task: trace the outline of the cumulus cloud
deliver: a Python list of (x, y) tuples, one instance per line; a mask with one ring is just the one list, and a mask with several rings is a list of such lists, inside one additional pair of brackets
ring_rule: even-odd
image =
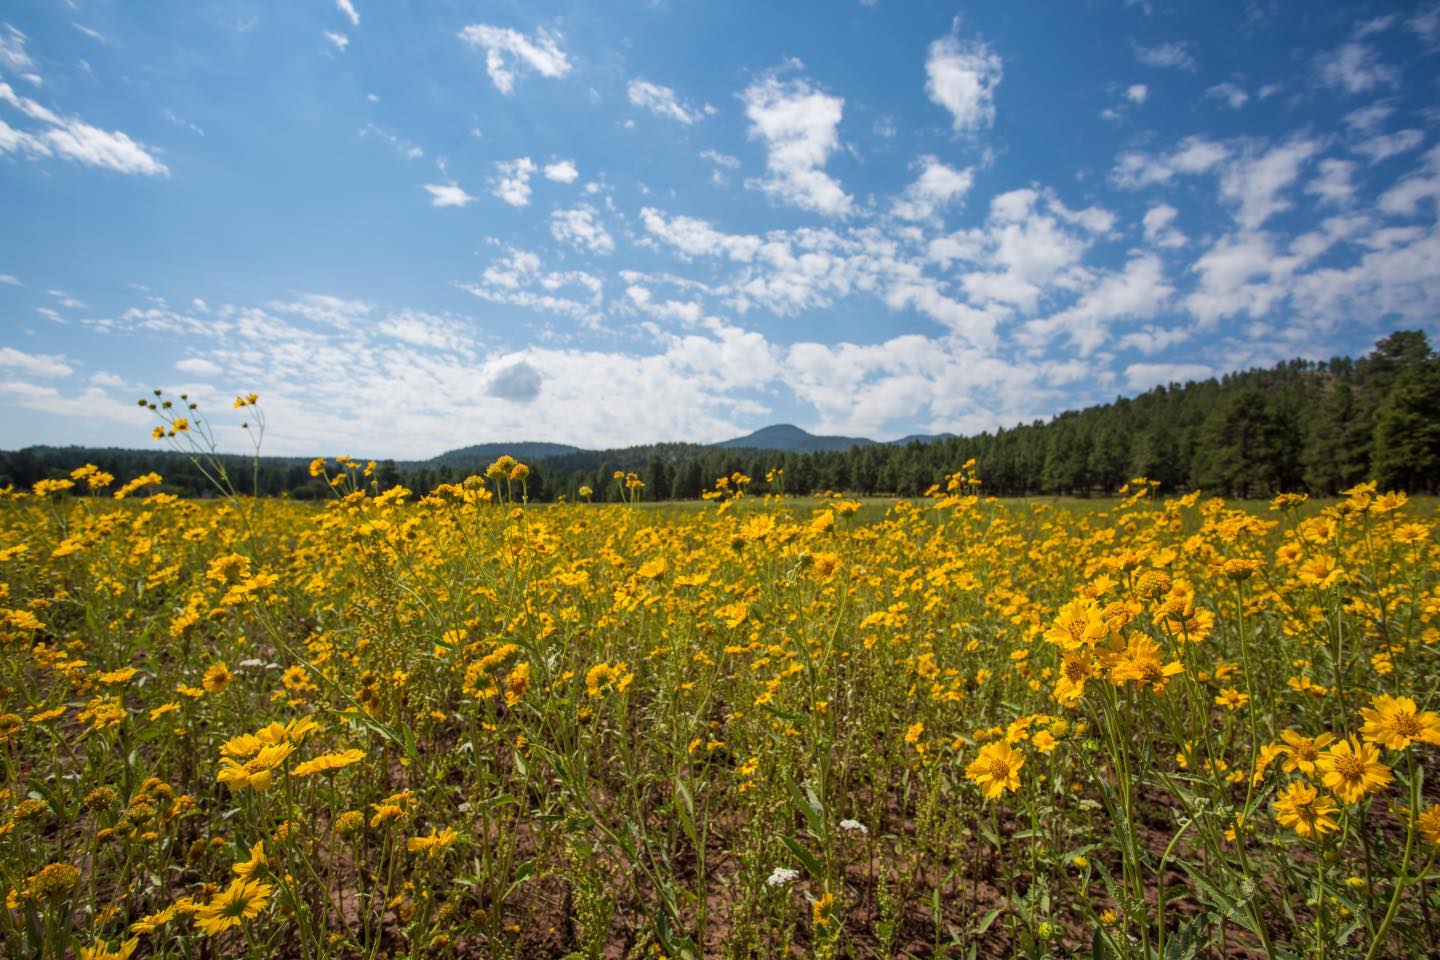
[(921, 173), (895, 204), (893, 213), (900, 218), (910, 220), (926, 220), (939, 210), (962, 201), (973, 184), (973, 169), (958, 170), (948, 166), (931, 154), (920, 158)]
[(507, 95), (512, 92), (517, 71), (533, 71), (546, 78), (557, 79), (567, 75), (572, 68), (569, 59), (559, 45), (559, 38), (542, 28), (533, 36), (528, 36), (516, 30), (484, 24), (473, 24), (463, 28), (459, 35), (465, 43), (485, 51), (487, 72), (496, 89)]
[(426, 184), (422, 186), (431, 196), (432, 207), (464, 207), (478, 198), (469, 194), (456, 183), (451, 182), (447, 184)]
[(206, 359), (198, 357), (189, 357), (175, 363), (174, 368), (178, 371), (199, 376), (213, 376), (221, 372), (221, 367), (215, 363)]
[(1305, 164), (1319, 149), (1319, 144), (1312, 140), (1297, 138), (1263, 152), (1249, 153), (1229, 165), (1221, 179), (1221, 197), (1238, 205), (1236, 220), (1243, 228), (1256, 229), (1273, 215), (1289, 208), (1291, 203), (1281, 195), (1299, 176)]
[(574, 182), (578, 177), (578, 170), (574, 162), (570, 160), (562, 160), (546, 164), (543, 171), (545, 177), (552, 181), (568, 184)]
[(1120, 319), (1152, 317), (1169, 302), (1174, 292), (1159, 258), (1151, 253), (1134, 254), (1121, 270), (1107, 274), (1091, 287), (1070, 307), (1054, 314), (1027, 322), (1021, 337), (1031, 345), (1042, 345), (1062, 334), (1082, 357), (1090, 355), (1108, 340), (1110, 324)]
[(586, 326), (597, 327), (604, 302), (604, 283), (599, 277), (582, 270), (549, 271), (543, 270), (540, 257), (533, 252), (509, 248), (505, 254), (485, 269), (479, 282), (457, 283), (458, 287), (485, 301), (509, 305), (575, 320)]
[(1167, 204), (1159, 204), (1148, 209), (1143, 218), (1142, 223), (1145, 238), (1148, 243), (1161, 247), (1174, 248), (1186, 245), (1188, 239), (1173, 225), (1178, 213), (1177, 209)]
[(552, 212), (550, 220), (550, 229), (556, 240), (581, 250), (598, 255), (608, 255), (615, 250), (614, 240), (598, 219), (598, 212), (593, 206), (582, 204), (573, 208)]
[(543, 378), (539, 370), (526, 361), (522, 360), (500, 368), (491, 378), (485, 391), (491, 396), (520, 403), (528, 403), (538, 398), (542, 388)]
[(1245, 105), (1251, 97), (1244, 89), (1234, 82), (1226, 81), (1208, 88), (1205, 93), (1208, 98), (1220, 100), (1227, 104), (1232, 109), (1239, 109)]
[(390, 312), (381, 320), (376, 329), (383, 336), (414, 346), (445, 351), (460, 357), (473, 356), (473, 345), (466, 322), (447, 314), (436, 314), (420, 310), (406, 308)]
[(1166, 183), (1178, 175), (1199, 174), (1213, 169), (1229, 156), (1229, 151), (1223, 144), (1197, 136), (1191, 136), (1182, 141), (1169, 153), (1157, 155), (1136, 151), (1125, 152), (1118, 158), (1110, 177), (1116, 185), (1129, 189)]
[(1144, 65), (1157, 68), (1170, 68), (1193, 72), (1197, 67), (1196, 61), (1191, 53), (1189, 44), (1177, 42), (1168, 42), (1149, 47), (1136, 44), (1134, 48), (1137, 61)]
[(128, 174), (147, 176), (168, 176), (170, 170), (144, 146), (120, 131), (106, 131), (75, 118), (60, 116), (32, 99), (18, 94), (6, 83), (0, 81), (0, 101), (40, 125), (27, 130), (13, 127), (0, 118), (0, 153), (19, 153), (39, 157), (58, 157), (85, 165)]
[(963, 41), (953, 32), (930, 43), (926, 62), (926, 92), (932, 101), (946, 109), (952, 116), (953, 128), (957, 133), (970, 132), (990, 125), (995, 119), (994, 94), (1003, 77), (1003, 61), (982, 40), (974, 39)]
[(511, 206), (522, 207), (529, 204), (532, 190), (529, 181), (537, 169), (534, 162), (528, 157), (521, 157), (514, 160), (497, 162), (498, 176), (493, 189), (493, 194)]
[(16, 370), (29, 375), (50, 378), (68, 377), (74, 369), (60, 356), (28, 353), (9, 347), (0, 347), (0, 366), (12, 370)]
[(752, 260), (761, 248), (762, 240), (755, 235), (736, 235), (723, 233), (704, 220), (683, 216), (666, 217), (661, 211), (646, 206), (641, 212), (642, 223), (648, 232), (688, 256), (724, 256), (733, 261), (744, 262)]
[(1324, 158), (1317, 163), (1319, 174), (1306, 185), (1305, 192), (1318, 196), (1322, 202), (1341, 206), (1350, 204), (1354, 197), (1355, 188), (1352, 181), (1357, 165), (1352, 162), (1335, 158)]
[(636, 78), (630, 81), (627, 88), (628, 101), (633, 105), (650, 111), (658, 116), (687, 125), (694, 124), (705, 116), (706, 112), (703, 108), (696, 108), (682, 101), (672, 88)]
[(1127, 386), (1133, 391), (1145, 391), (1153, 387), (1196, 380), (1201, 380), (1214, 376), (1215, 372), (1211, 367), (1202, 364), (1184, 363), (1162, 363), (1138, 362), (1125, 367), (1125, 378)]
[(1400, 74), (1398, 69), (1382, 62), (1374, 49), (1366, 44), (1353, 41), (1345, 44), (1336, 50), (1328, 51), (1317, 56), (1316, 63), (1321, 83), (1349, 94), (1365, 93), (1382, 87), (1391, 87), (1399, 84)]
[(360, 17), (351, 0), (336, 0), (336, 6), (349, 20), (352, 26), (358, 26), (360, 21)]
[(26, 49), (27, 36), (10, 24), (5, 24), (3, 31), (0, 31), (0, 64), (7, 72), (38, 78), (33, 72), (35, 64)]
[(839, 146), (838, 127), (843, 113), (844, 99), (815, 90), (803, 77), (783, 81), (773, 73), (750, 85), (743, 94), (746, 114), (750, 121), (749, 136), (763, 140), (767, 148), (767, 176), (757, 185), (772, 196), (799, 207), (831, 216), (844, 216), (852, 210), (852, 199), (824, 169), (828, 156)]
[(1416, 149), (1424, 142), (1424, 134), (1419, 129), (1404, 129), (1387, 135), (1373, 136), (1355, 144), (1351, 148), (1354, 152), (1367, 157), (1372, 164), (1378, 163), (1390, 157)]

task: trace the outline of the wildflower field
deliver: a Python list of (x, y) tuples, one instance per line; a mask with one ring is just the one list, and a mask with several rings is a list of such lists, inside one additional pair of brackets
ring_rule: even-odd
[(1419, 957), (1440, 955), (1436, 782), (1440, 569), (1434, 506), (1364, 485), (1327, 504), (1282, 494), (1268, 509), (1239, 509), (1200, 493), (1164, 499), (1143, 479), (1099, 506), (993, 500), (966, 465), (927, 497), (860, 517), (856, 500), (745, 497), (746, 477), (722, 478), (704, 509), (645, 509), (638, 480), (619, 477), (627, 503), (527, 505), (524, 466), (503, 458), (482, 475), (429, 491), (379, 488), (366, 465), (344, 458), (312, 465), (335, 492), (324, 506), (228, 495), (197, 502), (154, 492), (160, 477), (114, 478), (92, 468), (4, 496), (0, 516), (0, 948), (5, 957), (1159, 957)]

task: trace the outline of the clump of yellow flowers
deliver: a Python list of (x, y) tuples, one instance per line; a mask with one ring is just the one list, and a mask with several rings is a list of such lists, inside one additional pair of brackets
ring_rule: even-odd
[[(1268, 508), (1191, 494), (1164, 499), (1141, 477), (1119, 499), (1048, 503), (989, 499), (969, 462), (916, 502), (747, 494), (749, 476), (718, 477), (701, 505), (654, 504), (635, 473), (613, 475), (620, 504), (528, 503), (529, 467), (510, 456), (426, 492), (379, 485), (375, 465), (340, 456), (309, 465), (333, 496), (325, 505), (242, 497), (220, 472), (214, 500), (178, 500), (153, 473), (123, 482), (93, 465), (4, 496), (0, 538), (0, 943), (15, 956), (667, 956), (928, 956), (969, 945), (975, 955), (1419, 957), (1440, 955), (1440, 802), (1427, 780), (1440, 761), (1440, 567), (1435, 501), (1358, 485), (1334, 502), (1283, 493)], [(152, 396), (158, 437), (206, 464), (214, 433), (195, 400)], [(258, 396), (242, 393), (232, 406), (258, 444), (265, 423)]]

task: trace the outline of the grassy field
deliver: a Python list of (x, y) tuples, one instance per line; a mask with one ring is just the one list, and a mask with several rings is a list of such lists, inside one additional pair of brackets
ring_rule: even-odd
[(1420, 957), (1440, 954), (1434, 861), (1440, 826), (1434, 791), (1440, 599), (1435, 506), (1359, 487), (1343, 501), (1232, 505), (1216, 499), (1151, 497), (1142, 483), (1125, 499), (989, 501), (965, 468), (921, 501), (731, 498), (693, 504), (522, 505), (517, 464), (433, 492), (369, 487), (360, 464), (320, 464), (336, 495), (326, 507), (276, 500), (181, 501), (91, 470), (7, 496), (0, 507), (0, 891), (0, 954), (18, 957), (1164, 957)]

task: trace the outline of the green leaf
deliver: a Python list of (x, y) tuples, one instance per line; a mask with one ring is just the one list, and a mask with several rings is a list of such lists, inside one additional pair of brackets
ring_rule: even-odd
[(1211, 904), (1218, 908), (1224, 918), (1240, 926), (1244, 929), (1259, 936), (1254, 923), (1243, 907), (1242, 901), (1239, 901), (1220, 890), (1216, 884), (1182, 860), (1179, 865), (1184, 869)]
[(822, 812), (817, 799), (813, 799), (813, 793), (808, 796), (791, 780), (787, 785), (792, 798), (795, 809), (806, 818), (812, 836), (818, 837), (822, 834), (823, 822)]
[(701, 843), (694, 820), (694, 807), (693, 800), (683, 781), (678, 778), (674, 781), (676, 793), (680, 799), (680, 803), (676, 805), (677, 814), (683, 829), (697, 851), (701, 851)]
[(818, 879), (822, 878), (823, 873), (820, 862), (796, 840), (786, 835), (780, 835), (780, 839), (801, 863), (812, 877)]

